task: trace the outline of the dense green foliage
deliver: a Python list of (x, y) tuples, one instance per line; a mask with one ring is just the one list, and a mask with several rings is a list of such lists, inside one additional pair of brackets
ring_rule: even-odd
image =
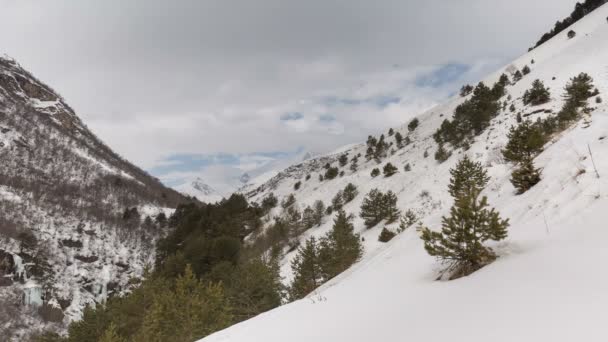
[(302, 298), (324, 283), (347, 269), (359, 259), (364, 251), (360, 241), (359, 235), (355, 234), (352, 222), (352, 217), (347, 215), (343, 210), (339, 210), (336, 216), (332, 230), (318, 241), (313, 237), (309, 238), (302, 247), (299, 248), (296, 256), (292, 261), (291, 265), (294, 277), (289, 290), (290, 299), (294, 300)]
[(383, 168), (383, 173), (385, 177), (390, 177), (399, 171), (398, 170), (393, 164), (389, 162)]
[(466, 144), (472, 138), (480, 134), (489, 124), (490, 120), (497, 115), (500, 107), (499, 99), (504, 95), (504, 88), (507, 84), (500, 81), (491, 89), (481, 82), (475, 88), (471, 97), (466, 100), (455, 109), (452, 121), (445, 119), (440, 127), (434, 134), (434, 138), (438, 144), (450, 143), (456, 147), (460, 147)]
[[(251, 248), (243, 244), (242, 239), (260, 226), (260, 218), (265, 212), (265, 208), (249, 205), (241, 195), (235, 195), (217, 204), (189, 204), (179, 206), (169, 220), (172, 231), (158, 243), (155, 272), (147, 273), (140, 285), (127, 296), (110, 298), (105, 305), (85, 309), (83, 319), (70, 325), (68, 338), (55, 338), (48, 341), (76, 341), (80, 342), (115, 341), (193, 341), (230, 325), (271, 309), (281, 304), (283, 293), (277, 262), (272, 259), (263, 258)], [(269, 196), (264, 200), (267, 208), (276, 205), (276, 198)]]

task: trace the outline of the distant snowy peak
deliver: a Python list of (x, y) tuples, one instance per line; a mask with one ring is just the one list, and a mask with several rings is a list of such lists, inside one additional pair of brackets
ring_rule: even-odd
[(213, 203), (221, 200), (223, 197), (222, 195), (209, 185), (204, 182), (204, 180), (199, 177), (190, 182), (185, 183), (174, 188), (182, 193), (187, 195), (196, 197), (199, 201)]

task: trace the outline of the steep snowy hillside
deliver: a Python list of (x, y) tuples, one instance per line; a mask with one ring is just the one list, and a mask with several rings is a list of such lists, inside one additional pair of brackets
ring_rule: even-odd
[[(355, 215), (354, 228), (364, 239), (365, 252), (362, 260), (303, 299), (286, 305), (207, 337), (202, 341), (445, 341), (449, 340), (486, 341), (605, 341), (608, 337), (603, 315), (608, 303), (608, 270), (603, 263), (608, 257), (606, 222), (608, 218), (606, 193), (608, 172), (608, 106), (595, 96), (588, 100), (591, 111), (575, 124), (554, 137), (534, 161), (542, 170), (542, 181), (520, 196), (510, 182), (513, 164), (505, 161), (501, 152), (508, 140), (509, 127), (517, 124), (517, 113), (525, 120), (552, 117), (563, 107), (564, 88), (570, 79), (583, 71), (592, 76), (602, 98), (608, 95), (608, 5), (604, 5), (570, 27), (576, 35), (563, 32), (485, 79), (483, 83), (492, 86), (504, 72), (512, 79), (514, 73), (527, 65), (532, 70), (519, 81), (506, 87), (505, 105), (468, 150), (456, 149), (447, 161), (440, 163), (432, 158), (438, 147), (432, 135), (466, 98), (458, 97), (419, 116), (419, 126), (411, 132), (406, 125), (395, 130), (412, 142), (379, 162), (365, 159), (367, 145), (362, 144), (290, 167), (247, 195), (258, 203), (272, 192), (280, 201), (293, 193), (300, 210), (318, 200), (330, 205), (333, 197), (349, 183), (357, 185), (359, 195), (343, 209)], [(499, 257), (495, 262), (466, 277), (450, 281), (436, 281), (442, 265), (426, 253), (416, 230), (411, 227), (386, 244), (377, 241), (384, 223), (367, 230), (358, 214), (365, 194), (374, 189), (396, 192), (400, 210), (413, 209), (425, 226), (437, 231), (454, 200), (447, 194), (449, 171), (464, 155), (483, 163), (492, 179), (484, 191), (492, 206), (511, 222), (508, 239), (492, 245)], [(522, 97), (537, 78), (551, 90), (551, 102), (534, 107), (523, 105)], [(349, 163), (338, 168), (343, 176), (321, 181), (319, 176), (326, 173), (324, 165), (338, 166), (338, 158), (346, 152)], [(332, 226), (332, 216), (325, 216), (323, 225), (306, 231), (298, 240), (324, 235)], [(369, 176), (374, 168), (382, 169), (389, 161), (400, 171), (389, 178)], [(286, 252), (282, 262), (282, 273), (287, 283), (291, 280), (290, 263), (296, 252)], [(360, 154), (358, 168), (353, 172), (349, 167), (351, 158)], [(385, 135), (386, 141), (395, 141), (393, 136)], [(279, 215), (280, 209), (274, 208), (272, 215)], [(387, 226), (397, 231), (397, 223)]]
[(164, 187), (158, 180), (121, 158), (93, 135), (60, 96), (10, 59), (0, 57), (0, 308), (0, 340), (23, 340), (27, 334), (44, 325), (61, 331), (69, 321), (80, 317), (85, 306), (103, 302), (108, 294), (125, 292), (141, 275), (145, 266), (154, 259), (153, 243), (163, 232), (164, 222), (162, 212), (166, 215), (185, 198), (175, 191)]

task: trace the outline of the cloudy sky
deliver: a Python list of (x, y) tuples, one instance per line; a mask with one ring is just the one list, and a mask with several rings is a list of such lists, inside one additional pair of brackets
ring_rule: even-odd
[(473, 82), (522, 53), (559, 19), (567, 15), (574, 6), (575, 0), (377, 0), (371, 1), (339, 0), (240, 0), (159, 1), (111, 0), (98, 1), (78, 0), (65, 1), (0, 0), (0, 48), (63, 95), (89, 127), (115, 150), (172, 186), (198, 175), (223, 192), (229, 191), (243, 171), (252, 172), (270, 163), (298, 158), (305, 152), (326, 152), (345, 144), (361, 141), (368, 135), (405, 122), (412, 116), (451, 95), (465, 82)]

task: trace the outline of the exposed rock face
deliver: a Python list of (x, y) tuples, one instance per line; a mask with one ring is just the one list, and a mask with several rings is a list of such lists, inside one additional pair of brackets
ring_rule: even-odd
[[(62, 329), (72, 320), (79, 318), (85, 306), (105, 301), (107, 296), (127, 290), (131, 278), (140, 276), (145, 266), (154, 260), (154, 241), (162, 234), (165, 228), (156, 224), (144, 227), (143, 222), (147, 216), (153, 217), (163, 211), (167, 216), (177, 204), (187, 200), (181, 194), (165, 187), (156, 179), (119, 156), (99, 140), (84, 124), (62, 97), (22, 68), (13, 60), (0, 57), (0, 184), (0, 304), (17, 305), (16, 314), (21, 322), (27, 322), (27, 329), (19, 328), (19, 324), (0, 314), (0, 340), (24, 340), (28, 332), (51, 322), (61, 323), (52, 326)], [(138, 216), (128, 220), (123, 219), (124, 210), (137, 208)], [(37, 311), (19, 305), (38, 306)]]

